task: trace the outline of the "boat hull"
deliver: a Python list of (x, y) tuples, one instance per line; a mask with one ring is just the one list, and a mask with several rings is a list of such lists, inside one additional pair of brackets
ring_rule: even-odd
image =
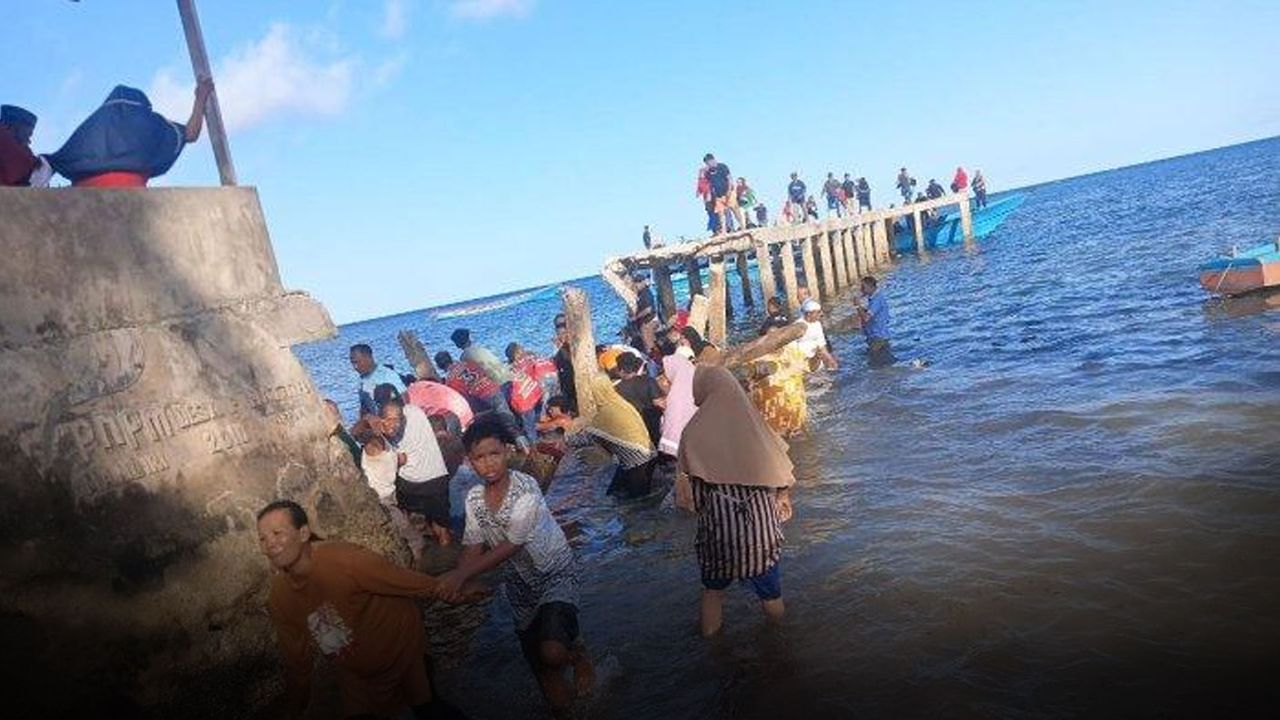
[(1273, 242), (1255, 247), (1233, 256), (1217, 258), (1201, 266), (1199, 278), (1203, 289), (1212, 293), (1233, 296), (1273, 288), (1280, 288), (1280, 245)]

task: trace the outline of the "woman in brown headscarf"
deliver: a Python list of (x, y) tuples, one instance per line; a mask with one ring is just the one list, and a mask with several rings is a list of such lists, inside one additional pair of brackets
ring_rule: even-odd
[(701, 605), (701, 631), (704, 636), (714, 635), (721, 627), (723, 592), (734, 580), (748, 581), (762, 602), (767, 619), (776, 622), (784, 615), (779, 566), (783, 537), (781, 526), (792, 514), (789, 486), (795, 483), (786, 445), (757, 412), (733, 375), (723, 367), (699, 366), (693, 380), (693, 396), (698, 409), (683, 431), (679, 451), (679, 474), (676, 487), (676, 505), (697, 513), (698, 525), (695, 546), (704, 587)]

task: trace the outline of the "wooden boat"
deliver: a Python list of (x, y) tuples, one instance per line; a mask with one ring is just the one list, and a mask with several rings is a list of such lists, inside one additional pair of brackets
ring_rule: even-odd
[(1278, 240), (1216, 258), (1200, 266), (1200, 282), (1205, 291), (1228, 296), (1234, 296), (1269, 288), (1280, 288), (1280, 240)]
[[(987, 207), (980, 209), (973, 205), (972, 222), (974, 237), (979, 240), (994, 231), (1005, 219), (1022, 205), (1026, 198), (1025, 193), (1012, 193), (993, 200)], [(924, 244), (928, 250), (963, 244), (963, 233), (958, 209), (950, 206), (934, 220), (927, 223), (924, 229)], [(898, 219), (895, 235), (894, 251), (900, 254), (915, 253), (916, 249), (912, 216), (908, 215)]]

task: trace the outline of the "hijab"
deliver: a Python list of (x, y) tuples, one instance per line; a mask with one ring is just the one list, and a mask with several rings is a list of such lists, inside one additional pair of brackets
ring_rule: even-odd
[(694, 402), (692, 389), (695, 367), (691, 360), (678, 353), (674, 353), (663, 358), (663, 370), (669, 384), (669, 388), (666, 396), (666, 406), (662, 419), (662, 434), (660, 445), (662, 451), (673, 456), (677, 454), (684, 428), (697, 409)]
[(152, 110), (150, 101), (142, 91), (122, 85), (115, 88), (101, 106), (84, 121), (57, 152), (46, 157), (54, 170), (73, 181), (108, 172), (129, 172), (141, 174), (149, 178), (162, 175), (169, 170), (185, 146), (185, 126), (170, 121)]
[(679, 465), (682, 472), (710, 483), (757, 487), (783, 488), (794, 484), (793, 466), (787, 454), (787, 444), (770, 428), (754, 407), (734, 376), (726, 368), (699, 366), (694, 374), (693, 395), (698, 408), (684, 430), (679, 449)]
[(588, 424), (590, 428), (612, 439), (646, 449), (652, 450), (652, 443), (641, 415), (629, 402), (618, 393), (609, 379), (605, 375), (597, 374), (591, 380), (591, 390), (596, 406), (596, 412), (590, 419)]

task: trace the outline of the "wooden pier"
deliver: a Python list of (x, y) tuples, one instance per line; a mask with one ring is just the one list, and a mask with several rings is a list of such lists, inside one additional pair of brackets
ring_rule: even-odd
[[(754, 228), (609, 259), (602, 270), (603, 278), (633, 311), (637, 297), (628, 280), (634, 272), (650, 271), (655, 287), (659, 318), (669, 318), (677, 312), (671, 274), (682, 269), (687, 273), (690, 297), (696, 305), (706, 304), (705, 322), (690, 323), (711, 342), (723, 346), (727, 339), (727, 318), (732, 312), (727, 267), (732, 257), (745, 306), (755, 304), (748, 267), (749, 256), (756, 256), (761, 298), (778, 297), (793, 315), (798, 311), (800, 288), (806, 288), (810, 296), (830, 300), (865, 276), (875, 274), (891, 262), (895, 219), (910, 216), (918, 254), (925, 255), (923, 213), (957, 204), (965, 242), (972, 240), (971, 208), (968, 193), (946, 195), (937, 199), (807, 223)], [(700, 268), (707, 264), (710, 286), (704, 290)]]

